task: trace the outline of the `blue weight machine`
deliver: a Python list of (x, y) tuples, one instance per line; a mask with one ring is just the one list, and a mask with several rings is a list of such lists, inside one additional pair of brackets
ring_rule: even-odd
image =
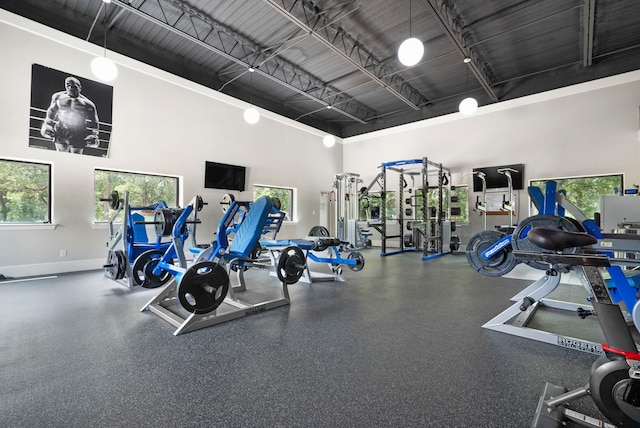
[[(180, 233), (188, 215), (186, 211), (176, 218), (172, 231), (172, 243), (163, 256), (154, 262), (153, 275), (160, 276), (167, 272), (171, 279), (162, 291), (141, 309), (150, 311), (176, 327), (175, 335), (199, 329), (289, 304), (288, 285), (297, 282), (305, 267), (305, 258), (301, 251), (294, 247), (284, 250), (278, 261), (281, 285), (276, 297), (265, 299), (260, 293), (258, 299), (247, 290), (244, 273), (248, 268), (271, 269), (271, 261), (259, 256), (259, 240), (268, 232), (279, 229), (278, 223), (283, 221), (285, 214), (274, 208), (271, 198), (264, 196), (252, 203), (232, 201), (218, 226), (215, 240), (208, 248), (194, 247), (189, 249), (194, 255), (193, 263), (188, 268)], [(237, 274), (237, 283), (231, 286), (229, 277), (233, 271)], [(242, 292), (242, 300), (236, 293)], [(174, 263), (177, 254), (178, 264)]]
[[(608, 257), (610, 264), (606, 269), (606, 283), (613, 302), (617, 304), (623, 302), (636, 328), (640, 331), (640, 309), (637, 294), (640, 283), (640, 274), (634, 270), (623, 270), (625, 266), (639, 267), (640, 260), (614, 257), (620, 253), (640, 253), (640, 239), (637, 235), (604, 233), (593, 219), (589, 219), (573, 204), (567, 200), (565, 192), (557, 189), (556, 181), (548, 181), (544, 193), (538, 187), (529, 187), (529, 195), (539, 213), (524, 220), (509, 234), (492, 231), (481, 232), (471, 239), (467, 248), (467, 259), (474, 269), (487, 276), (502, 276), (511, 271), (516, 264), (525, 263), (534, 268), (545, 271), (544, 276), (513, 297), (513, 305), (486, 323), (482, 327), (591, 353), (603, 354), (599, 344), (592, 342), (529, 328), (527, 325), (539, 307), (547, 307), (555, 309), (573, 311), (582, 317), (593, 314), (588, 301), (583, 304), (563, 302), (545, 298), (560, 285), (562, 264), (550, 270), (549, 265), (531, 260), (519, 260), (512, 250), (546, 252), (527, 240), (530, 229), (540, 227), (587, 233), (596, 238), (597, 242), (586, 250)], [(583, 248), (568, 248), (563, 250), (562, 254), (572, 255), (582, 252)]]
[[(118, 191), (113, 191), (109, 198), (102, 200), (110, 202), (110, 207), (114, 210), (108, 222), (109, 238), (107, 242), (107, 261), (104, 267), (105, 276), (129, 288), (140, 285), (146, 288), (152, 288), (161, 284), (145, 281), (141, 269), (141, 261), (152, 255), (157, 257), (168, 249), (172, 243), (158, 235), (155, 240), (150, 240), (147, 232), (148, 216), (154, 216), (159, 212), (170, 209), (163, 200), (148, 206), (129, 206), (129, 192), (125, 192), (122, 199)], [(190, 228), (185, 228), (181, 234), (181, 240), (186, 240), (189, 235)], [(122, 213), (122, 222), (117, 222)]]
[[(301, 239), (290, 239), (264, 240), (260, 242), (261, 246), (268, 251), (273, 264), (276, 265), (277, 255), (284, 249), (294, 247), (303, 251), (305, 259), (318, 263), (327, 264), (332, 273), (312, 272), (310, 269), (308, 262), (299, 281), (307, 283), (322, 281), (333, 281), (344, 282), (345, 280), (342, 274), (342, 266), (346, 266), (353, 271), (360, 271), (364, 266), (365, 260), (363, 255), (357, 251), (349, 251), (346, 258), (341, 255), (344, 248), (348, 247), (348, 243), (337, 238), (326, 236), (309, 236)], [(282, 276), (279, 270), (275, 270), (278, 277)], [(324, 235), (328, 235), (327, 231)]]

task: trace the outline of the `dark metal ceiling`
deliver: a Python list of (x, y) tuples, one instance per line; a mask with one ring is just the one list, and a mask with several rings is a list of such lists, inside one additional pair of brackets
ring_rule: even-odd
[[(458, 103), (469, 94), (477, 99), (481, 106), (625, 72), (640, 69), (640, 0), (511, 0), (497, 1), (457, 0), (285, 0), (113, 0), (102, 8), (103, 0), (0, 0), (1, 8), (102, 46), (107, 27), (107, 48), (324, 131), (347, 137), (458, 111)], [(421, 63), (407, 68), (397, 60), (397, 47), (409, 34), (422, 40), (426, 51)], [(472, 59), (468, 65), (462, 61), (465, 57)]]

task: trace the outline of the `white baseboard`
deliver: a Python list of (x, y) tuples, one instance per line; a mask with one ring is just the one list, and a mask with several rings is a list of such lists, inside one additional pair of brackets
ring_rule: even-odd
[(6, 277), (17, 278), (33, 276), (57, 274), (61, 273), (102, 269), (106, 262), (103, 257), (102, 259), (79, 260), (49, 263), (9, 266), (0, 267), (0, 273)]

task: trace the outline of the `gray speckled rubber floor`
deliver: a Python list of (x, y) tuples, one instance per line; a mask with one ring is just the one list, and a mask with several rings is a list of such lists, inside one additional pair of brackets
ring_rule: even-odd
[[(418, 252), (381, 257), (377, 249), (365, 250), (366, 264), (362, 272), (345, 271), (346, 283), (326, 282), (290, 285), (291, 305), (175, 337), (173, 327), (149, 311), (138, 312), (159, 290), (128, 289), (104, 277), (102, 271), (60, 275), (54, 279), (0, 284), (0, 427), (505, 427), (529, 427), (545, 381), (573, 388), (584, 384), (596, 356), (483, 329), (481, 325), (511, 304), (508, 299), (528, 285), (530, 281), (484, 277), (471, 270), (463, 255), (450, 255), (424, 262)], [(263, 270), (247, 273), (249, 289), (254, 284), (279, 286), (276, 279)], [(594, 405), (587, 399), (580, 401), (576, 410), (596, 414)]]

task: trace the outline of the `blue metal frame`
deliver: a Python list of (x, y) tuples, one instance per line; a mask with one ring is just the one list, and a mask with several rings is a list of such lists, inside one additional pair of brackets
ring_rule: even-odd
[[(357, 260), (351, 259), (341, 257), (338, 245), (329, 246), (333, 251), (336, 257), (320, 257), (314, 254), (315, 242), (309, 239), (281, 239), (279, 240), (272, 240), (262, 241), (261, 243), (265, 248), (274, 247), (280, 247), (295, 246), (305, 251), (305, 256), (315, 262), (331, 264), (333, 266), (346, 265), (357, 266)], [(340, 245), (347, 245), (349, 242), (340, 241)]]

